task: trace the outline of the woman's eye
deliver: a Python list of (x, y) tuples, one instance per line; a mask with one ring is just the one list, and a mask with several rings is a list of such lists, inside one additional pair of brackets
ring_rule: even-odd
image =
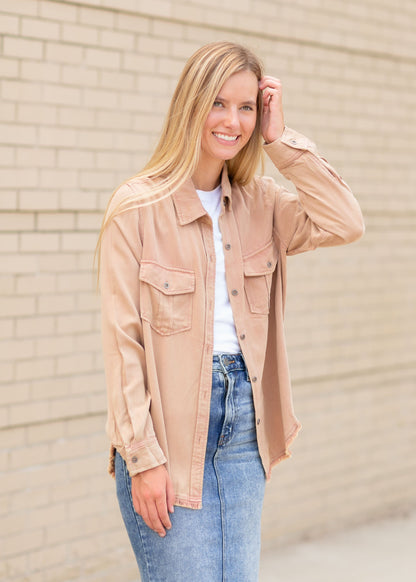
[(249, 105), (246, 105), (242, 107), (243, 110), (248, 111), (253, 111), (253, 107)]
[(222, 102), (220, 101), (214, 101), (214, 102), (213, 106), (216, 107), (220, 107), (222, 106)]

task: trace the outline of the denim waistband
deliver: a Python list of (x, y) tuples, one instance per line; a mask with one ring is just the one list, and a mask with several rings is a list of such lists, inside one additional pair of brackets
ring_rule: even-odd
[(213, 370), (216, 370), (228, 372), (235, 370), (242, 370), (246, 369), (246, 365), (242, 353), (232, 354), (226, 353), (213, 354)]

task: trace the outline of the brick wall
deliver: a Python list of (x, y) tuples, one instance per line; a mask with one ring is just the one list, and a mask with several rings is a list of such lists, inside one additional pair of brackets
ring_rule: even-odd
[[(0, 577), (15, 582), (136, 580), (136, 569), (115, 503), (113, 481), (106, 477), (105, 395), (100, 348), (98, 303), (91, 261), (103, 210), (113, 187), (140, 168), (156, 140), (173, 86), (187, 56), (204, 42), (228, 38), (246, 43), (262, 56), (269, 73), (283, 79), (286, 123), (309, 135), (349, 182), (364, 208), (367, 226), (365, 239), (349, 247), (323, 250), (290, 259), (287, 328), (296, 410), (305, 428), (293, 446), (294, 458), (278, 467), (267, 490), (263, 545), (272, 546), (415, 507), (416, 381), (416, 277), (414, 257), (416, 212), (414, 155), (416, 67), (415, 4), (404, 0), (399, 12), (386, 0), (315, 0), (233, 1), (109, 0), (71, 1), (0, 0), (0, 262), (0, 380)], [(270, 165), (267, 171), (282, 180)]]

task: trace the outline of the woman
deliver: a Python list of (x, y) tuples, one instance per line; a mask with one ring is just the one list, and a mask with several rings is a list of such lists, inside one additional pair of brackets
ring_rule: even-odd
[[(315, 248), (352, 242), (363, 234), (363, 222), (359, 206), (346, 184), (307, 138), (284, 126), (281, 82), (264, 74), (257, 58), (246, 48), (226, 41), (203, 46), (188, 60), (174, 94), (158, 147), (143, 171), (123, 184), (112, 196), (104, 221), (101, 236), (101, 280), (104, 354), (108, 389), (108, 432), (112, 443), (111, 472), (115, 472), (120, 508), (144, 582), (230, 581), (248, 582), (257, 580), (260, 548), (260, 522), (265, 480), (269, 478), (272, 466), (290, 455), (288, 447), (301, 427), (293, 413), (283, 327), (286, 275), (286, 256)], [(297, 196), (276, 185), (271, 179), (254, 176), (263, 148), (283, 175), (295, 183)]]

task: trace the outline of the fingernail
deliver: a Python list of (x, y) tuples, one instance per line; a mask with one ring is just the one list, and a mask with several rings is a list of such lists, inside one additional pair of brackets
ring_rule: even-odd
[(159, 536), (161, 537), (165, 537), (166, 533), (167, 532), (159, 532)]

